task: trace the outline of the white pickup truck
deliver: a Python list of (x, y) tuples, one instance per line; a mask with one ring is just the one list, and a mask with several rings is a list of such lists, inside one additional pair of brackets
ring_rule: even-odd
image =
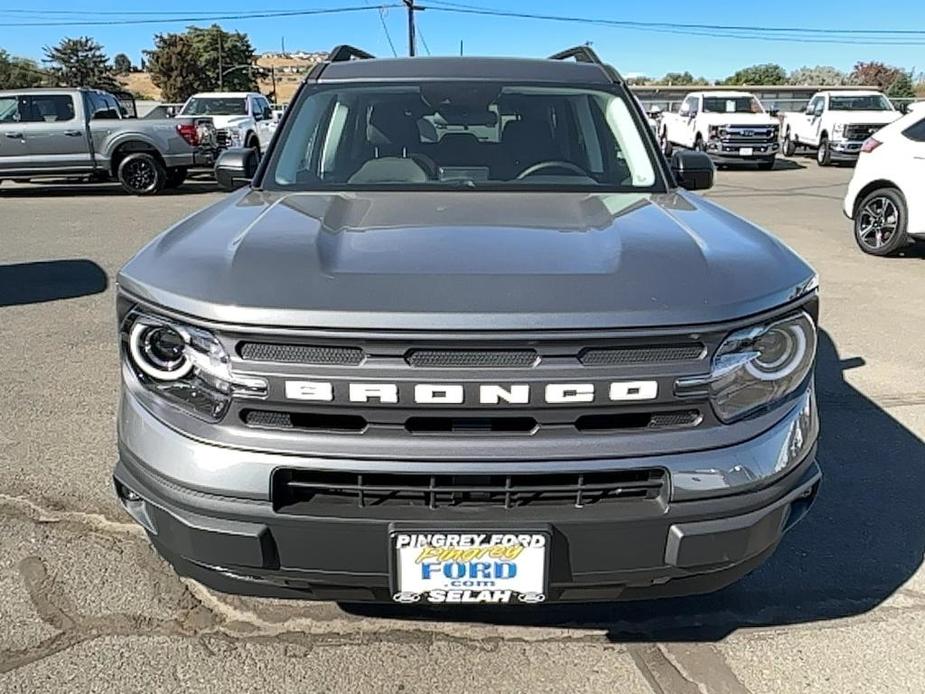
[(209, 116), (214, 124), (219, 147), (241, 147), (256, 148), (259, 153), (265, 151), (271, 139), (277, 123), (277, 117), (265, 96), (255, 92), (214, 92), (196, 94), (187, 99), (178, 116)]
[(864, 141), (882, 127), (898, 119), (901, 115), (884, 95), (878, 91), (843, 90), (839, 91), (824, 91), (816, 93), (803, 111), (782, 114), (782, 153), (786, 156), (792, 156), (798, 148), (808, 148), (816, 150), (816, 161), (821, 166), (829, 166), (834, 159), (855, 160), (859, 154)]
[(778, 137), (779, 127), (778, 120), (766, 112), (758, 99), (750, 93), (733, 91), (691, 92), (685, 98), (678, 112), (663, 114), (659, 124), (659, 142), (666, 155), (670, 155), (673, 148), (677, 146), (703, 151), (720, 164), (744, 162), (755, 162), (760, 169), (772, 170), (779, 147)]

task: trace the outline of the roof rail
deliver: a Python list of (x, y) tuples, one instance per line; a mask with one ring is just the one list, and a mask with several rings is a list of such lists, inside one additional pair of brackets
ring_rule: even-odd
[(345, 44), (336, 46), (330, 53), (328, 57), (328, 62), (343, 62), (348, 61), (354, 58), (359, 59), (374, 59), (375, 56), (358, 48)]
[(550, 60), (565, 60), (573, 58), (576, 62), (587, 63), (597, 65), (605, 72), (612, 82), (621, 84), (625, 82), (619, 72), (611, 66), (604, 63), (593, 49), (586, 45), (579, 45), (554, 54), (549, 57)]
[(554, 54), (549, 57), (550, 60), (565, 60), (573, 58), (578, 62), (595, 63), (593, 64), (603, 65), (603, 61), (599, 57), (593, 49), (586, 45), (579, 45)]

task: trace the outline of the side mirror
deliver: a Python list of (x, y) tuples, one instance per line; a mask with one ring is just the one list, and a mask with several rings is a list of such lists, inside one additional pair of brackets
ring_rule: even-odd
[(773, 118), (778, 118), (780, 114), (780, 109), (776, 108), (771, 108), (768, 112), (769, 115)]
[(263, 118), (266, 120), (273, 120), (273, 115), (274, 117), (273, 111), (271, 107), (266, 107), (263, 111)]
[(675, 150), (671, 158), (671, 168), (678, 185), (690, 191), (710, 189), (714, 184), (715, 166), (707, 153), (693, 151)]
[(255, 175), (258, 163), (258, 155), (255, 148), (231, 148), (224, 151), (217, 159), (214, 168), (214, 175), (219, 186), (225, 190), (235, 190), (250, 181)]

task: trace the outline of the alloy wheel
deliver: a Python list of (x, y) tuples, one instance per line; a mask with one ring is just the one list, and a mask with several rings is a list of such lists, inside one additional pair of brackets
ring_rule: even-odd
[(866, 247), (872, 249), (879, 249), (887, 244), (897, 231), (900, 221), (900, 213), (893, 201), (885, 197), (875, 197), (865, 204), (859, 213), (858, 234), (859, 241)]

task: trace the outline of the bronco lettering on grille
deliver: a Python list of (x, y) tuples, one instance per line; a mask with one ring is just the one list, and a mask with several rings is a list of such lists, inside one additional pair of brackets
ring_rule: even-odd
[[(480, 405), (519, 404), (529, 404), (533, 386), (527, 384), (479, 384), (477, 399)], [(598, 386), (592, 383), (555, 383), (543, 386), (538, 390), (542, 395), (544, 402), (551, 404), (593, 403)], [(398, 383), (349, 383), (345, 400), (356, 403), (399, 404)], [(414, 384), (412, 397), (414, 404), (466, 404), (465, 388), (458, 384)], [(321, 402), (330, 402), (335, 400), (334, 384), (330, 382), (286, 380), (285, 385), (285, 394), (288, 399)], [(612, 401), (634, 401), (656, 399), (659, 387), (655, 380), (641, 381), (620, 381), (607, 384), (608, 399)]]

